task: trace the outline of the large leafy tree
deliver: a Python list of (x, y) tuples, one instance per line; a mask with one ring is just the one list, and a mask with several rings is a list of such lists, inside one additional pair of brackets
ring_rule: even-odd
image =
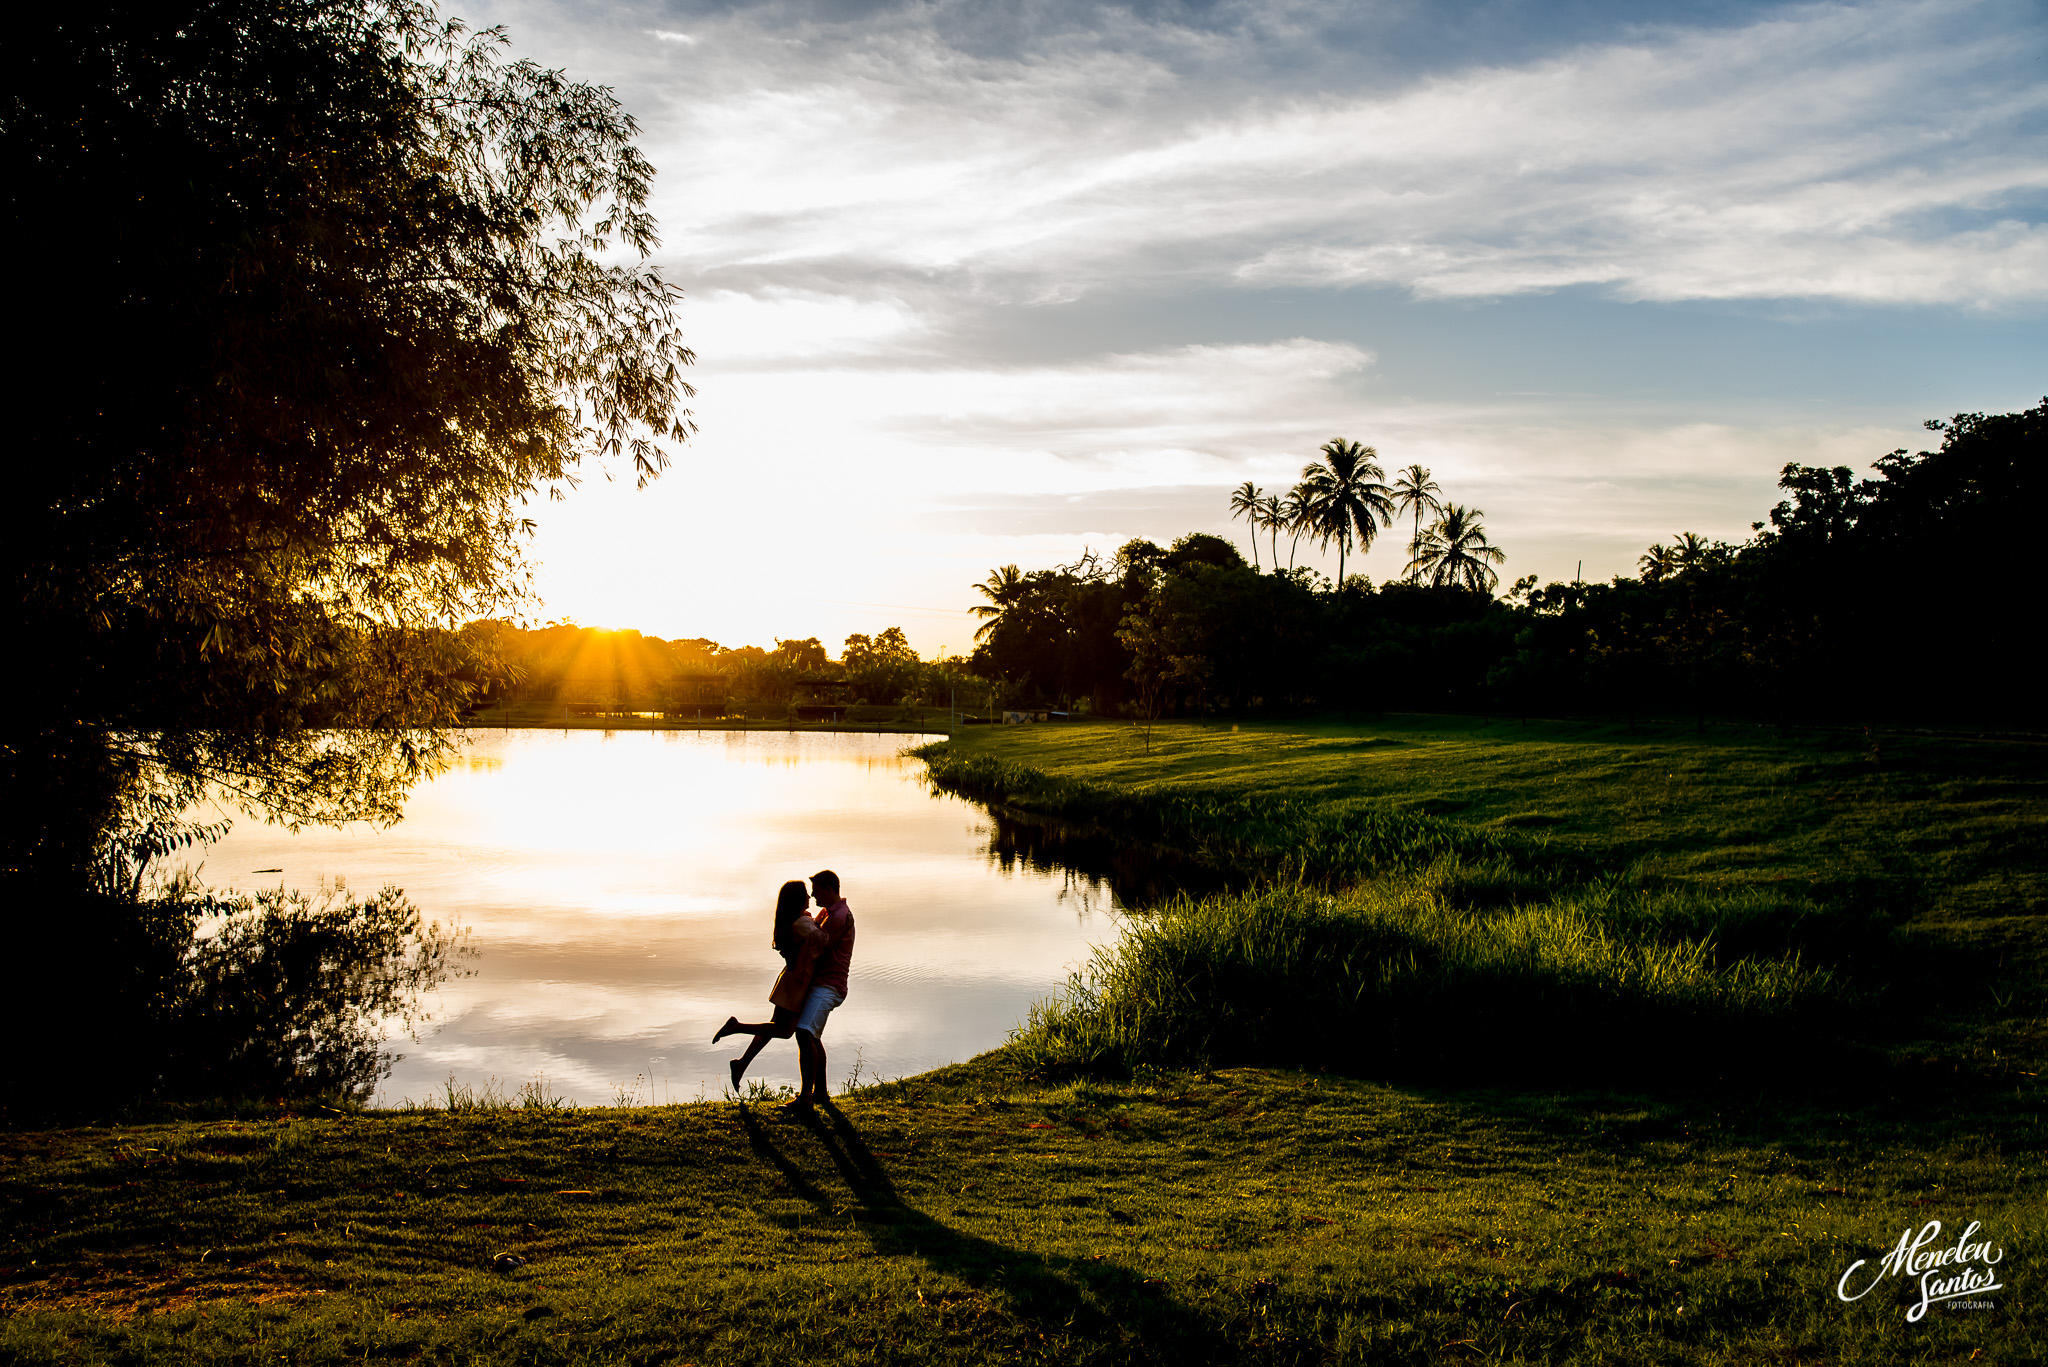
[(1362, 553), (1368, 550), (1378, 530), (1391, 522), (1394, 505), (1374, 448), (1338, 437), (1320, 447), (1322, 459), (1305, 467), (1298, 489), (1309, 529), (1324, 545), (1334, 541), (1339, 549), (1338, 585), (1343, 585), (1345, 555), (1355, 538)]
[[(972, 657), (975, 674), (1004, 683), (1006, 696), (1018, 702), (1061, 705), (1087, 695), (1099, 712), (1112, 710), (1119, 696), (1128, 653), (1116, 636), (1126, 603), (1138, 597), (1170, 552), (1143, 541), (1127, 543), (1116, 559), (1114, 576), (1092, 551), (1071, 564), (1010, 576), (1014, 566), (993, 573), (983, 591), (993, 600), (999, 596), (1003, 605), (985, 624)], [(1229, 544), (1211, 536), (1201, 538), (1210, 554), (1218, 548), (1242, 564)]]
[(166, 820), (209, 783), (262, 814), (292, 822), (394, 817), (408, 782), (438, 761), (443, 734), (489, 666), (453, 623), (503, 610), (522, 594), (521, 509), (530, 496), (566, 489), (582, 462), (631, 467), (644, 482), (689, 432), (674, 291), (646, 261), (657, 240), (646, 205), (653, 170), (633, 146), (634, 123), (607, 91), (505, 56), (501, 33), (472, 34), (413, 0), (192, 0), (150, 6), (86, 1), (18, 16), (9, 87), (0, 96), (0, 165), (17, 339), (14, 468), (17, 508), (2, 551), (12, 640), (35, 643), (0, 744), (8, 791), (30, 798), (4, 836), (7, 872), (75, 882), (123, 833)]
[(859, 694), (870, 702), (895, 703), (917, 688), (922, 663), (901, 627), (893, 626), (872, 637), (860, 632), (845, 637), (841, 662), (846, 680), (854, 685)]

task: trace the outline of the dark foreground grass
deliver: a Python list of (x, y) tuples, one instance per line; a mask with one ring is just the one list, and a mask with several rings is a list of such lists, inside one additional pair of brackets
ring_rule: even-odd
[[(2037, 1363), (2048, 1358), (2038, 1306), (2048, 1255), (2040, 1091), (1971, 1088), (1827, 1099), (1830, 1058), (1810, 1058), (1815, 1092), (1757, 1097), (1647, 1095), (1408, 1090), (1340, 1077), (1249, 1069), (1046, 1088), (999, 1055), (899, 1085), (867, 1089), (810, 1122), (720, 1103), (635, 1111), (430, 1113), (138, 1126), (7, 1135), (0, 1184), (6, 1215), (0, 1357), (23, 1363), (910, 1363)], [(1934, 1218), (2005, 1250), (1996, 1310), (1936, 1312), (1910, 1325), (1895, 1284), (1852, 1305), (1835, 1298), (1839, 1274)], [(529, 1261), (501, 1274), (492, 1260), (509, 1252)]]

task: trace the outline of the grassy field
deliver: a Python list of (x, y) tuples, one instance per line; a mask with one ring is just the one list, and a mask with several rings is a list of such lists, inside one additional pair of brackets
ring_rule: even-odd
[[(933, 764), (1037, 817), (1114, 823), (1254, 880), (1251, 887), (1134, 916), (1124, 1008), (1187, 995), (1156, 1021), (1114, 1022), (1120, 1043), (1176, 1045), (1215, 1023), (1281, 1057), (1321, 1018), (1316, 1068), (1135, 1065), (1077, 1067), (1122, 986), (1098, 977), (1099, 1000), (1052, 1003), (1014, 1045), (961, 1067), (856, 1092), (806, 1122), (731, 1102), (635, 1110), (316, 1114), (102, 1126), (0, 1135), (0, 1359), (28, 1362), (901, 1363), (2036, 1363), (2048, 1360), (2041, 1291), (2048, 1250), (2041, 973), (2048, 860), (2042, 751), (2026, 745), (1396, 718), (1351, 725), (1158, 727), (1151, 739), (1111, 724), (967, 729)], [(1838, 1277), (1933, 1220), (2004, 1250), (1993, 1310), (1935, 1310), (1914, 1324), (1899, 1278), (1851, 1305), (1835, 1297)], [(1478, 1086), (1439, 1051), (1376, 1069), (1374, 1031), (1399, 1029), (1525, 1059), (1573, 1000), (1605, 1081)], [(1771, 1067), (1702, 1067), (1714, 1020), (1764, 1026), (1737, 1052), (1770, 1051)], [(1755, 973), (1834, 973), (1822, 989)], [(1362, 959), (1323, 950), (1378, 935)], [(1541, 1017), (1511, 996), (1536, 983)]]
[(2033, 954), (2048, 949), (2048, 745), (1922, 737), (1719, 728), (1700, 738), (1690, 725), (1531, 723), (1458, 717), (1393, 716), (1357, 722), (1157, 726), (1148, 745), (1137, 728), (1108, 724), (964, 729), (950, 747), (955, 753), (1027, 765), (1049, 776), (1146, 794), (1195, 792), (1257, 803), (1291, 799), (1335, 813), (1378, 810), (1438, 816), (1468, 830), (1499, 832), (1540, 850), (1544, 860), (1583, 855), (1606, 870), (1709, 889), (1764, 888), (1785, 884), (1878, 897), (1921, 924), (1939, 924), (1952, 934)]
[(1098, 1073), (1142, 1062), (1338, 1065), (1329, 1029), (1362, 1035), (1349, 1067), (1366, 1075), (1554, 1082), (1625, 1081), (1662, 1060), (1749, 1081), (1796, 1065), (1785, 1041), (1822, 1042), (1871, 1067), (1907, 1054), (2000, 1079), (2036, 1073), (2048, 1052), (2042, 970), (2048, 966), (2048, 749), (2028, 744), (1638, 728), (1384, 717), (1367, 724), (1107, 726), (981, 728), (923, 750), (936, 784), (1052, 825), (1046, 844), (1104, 829), (1192, 854), (1238, 890), (1169, 904), (1147, 915), (1060, 1000), (1039, 1011), (1014, 1048), (1047, 1070)]
[[(1030, 1363), (2038, 1363), (2048, 1356), (2039, 1291), (2048, 1238), (2038, 1097), (1897, 1095), (1844, 1111), (1839, 1100), (1416, 1090), (1308, 1073), (1248, 1069), (1049, 1088), (1023, 1081), (997, 1057), (864, 1091), (808, 1122), (728, 1102), (642, 1110), (466, 1112), (191, 1122), (4, 1136), (0, 1191), (8, 1210), (0, 1355), (15, 1362)], [(1941, 1312), (1910, 1325), (1896, 1280), (1852, 1305), (1833, 1294), (1840, 1274), (1935, 1218), (1954, 1236), (1971, 1220), (2005, 1253), (1996, 1310)]]

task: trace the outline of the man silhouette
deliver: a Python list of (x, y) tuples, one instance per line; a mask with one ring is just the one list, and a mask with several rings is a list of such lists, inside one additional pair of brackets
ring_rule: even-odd
[(813, 899), (820, 909), (814, 920), (822, 933), (808, 994), (795, 1024), (802, 1084), (799, 1095), (783, 1109), (804, 1111), (827, 1097), (826, 1054), (821, 1038), (829, 1014), (844, 1001), (848, 992), (848, 974), (855, 935), (853, 916), (841, 893), (838, 875), (829, 869), (815, 874), (812, 880)]

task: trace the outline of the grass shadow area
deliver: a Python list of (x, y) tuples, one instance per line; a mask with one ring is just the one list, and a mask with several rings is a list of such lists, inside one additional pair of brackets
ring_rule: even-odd
[[(872, 1256), (922, 1263), (941, 1284), (970, 1287), (971, 1298), (999, 1297), (1007, 1320), (1021, 1323), (1035, 1351), (1055, 1361), (1079, 1360), (1097, 1346), (1129, 1349), (1136, 1344), (1168, 1361), (1221, 1360), (1230, 1347), (1217, 1327), (1190, 1313), (1163, 1281), (1144, 1277), (1103, 1253), (1047, 1253), (1014, 1246), (954, 1228), (905, 1198), (851, 1116), (828, 1101), (800, 1119), (813, 1144), (828, 1158), (845, 1195), (839, 1197), (814, 1183), (803, 1164), (785, 1152), (771, 1129), (747, 1110), (740, 1116), (754, 1154), (779, 1172), (792, 1192), (811, 1203), (817, 1216), (852, 1220), (871, 1244)], [(963, 1196), (974, 1184), (962, 1183)]]
[[(0, 1206), (7, 1214), (0, 1294), (0, 1357), (23, 1362), (462, 1361), (476, 1363), (1429, 1363), (1466, 1360), (1656, 1364), (2037, 1362), (2048, 1352), (2030, 1270), (2048, 1248), (2040, 1096), (1943, 1078), (1897, 1094), (1762, 1096), (1662, 1079), (1636, 1090), (1424, 1089), (1286, 1069), (1153, 1070), (1123, 1081), (1040, 1081), (1001, 1050), (968, 1064), (861, 1090), (805, 1120), (719, 1102), (640, 1110), (395, 1113), (10, 1133), (0, 1143)], [(1934, 1219), (1999, 1245), (2011, 1274), (1993, 1309), (1907, 1321), (1900, 1286), (1846, 1303), (1833, 1290), (1844, 1270)]]

